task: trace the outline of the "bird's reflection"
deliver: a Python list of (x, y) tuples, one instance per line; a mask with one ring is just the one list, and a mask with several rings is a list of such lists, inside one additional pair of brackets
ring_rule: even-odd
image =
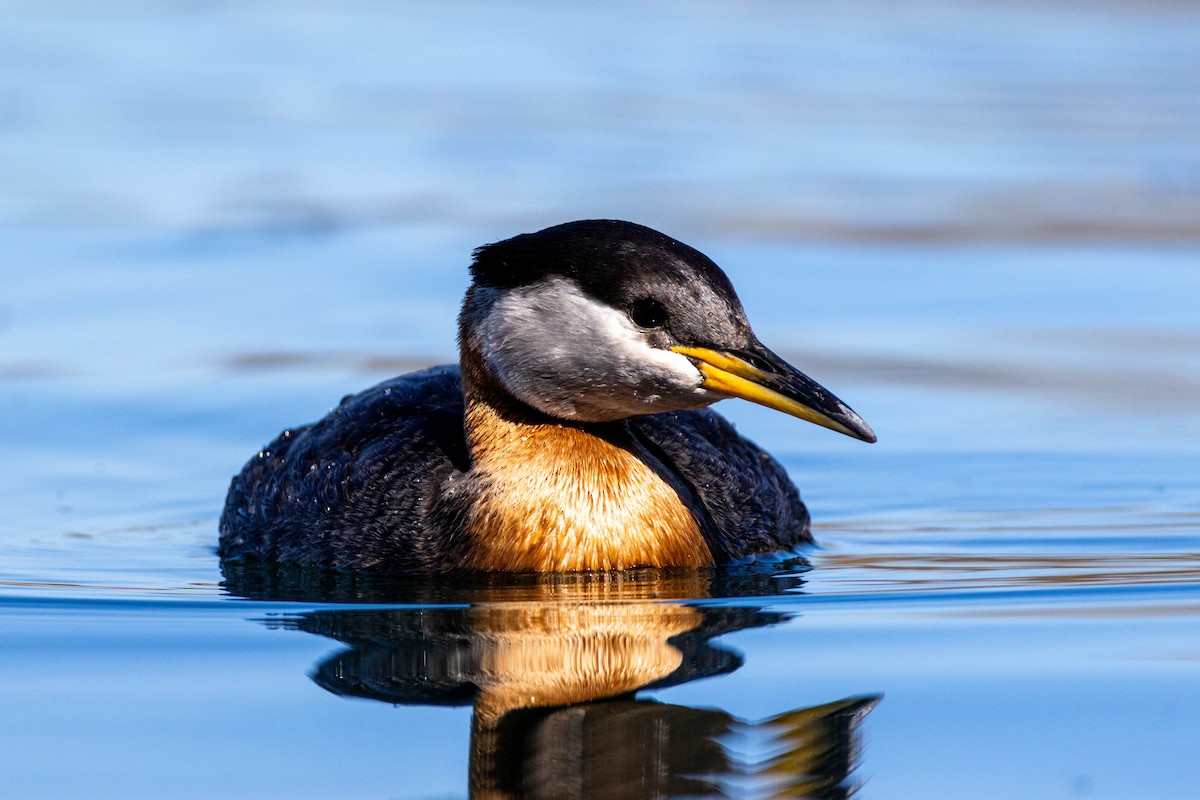
[(837, 798), (853, 795), (859, 724), (879, 699), (870, 695), (782, 713), (763, 721), (740, 720), (724, 710), (664, 704), (634, 693), (731, 672), (742, 665), (742, 656), (713, 640), (726, 633), (777, 624), (790, 616), (763, 608), (769, 599), (801, 584), (802, 561), (734, 570), (653, 570), (544, 576), (395, 579), (232, 562), (223, 565), (227, 590), (254, 599), (355, 603), (356, 607), (320, 610), (267, 620), (267, 624), (327, 636), (348, 646), (316, 666), (312, 679), (329, 692), (397, 704), (473, 705), (469, 781), (472, 798), (619, 798), (743, 796)]

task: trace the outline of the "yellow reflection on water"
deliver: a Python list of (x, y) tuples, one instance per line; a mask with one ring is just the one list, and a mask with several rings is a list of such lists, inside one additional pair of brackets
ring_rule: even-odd
[[(524, 798), (777, 797), (849, 797), (858, 787), (851, 777), (860, 757), (858, 726), (880, 699), (876, 696), (852, 697), (811, 708), (785, 710), (764, 721), (742, 720), (722, 708), (676, 705), (636, 696), (639, 690), (677, 685), (734, 671), (742, 665), (743, 655), (714, 640), (729, 633), (783, 623), (790, 615), (765, 608), (767, 601), (800, 579), (795, 574), (735, 576), (738, 604), (698, 603), (730, 588), (709, 570), (642, 570), (614, 573), (477, 578), (450, 590), (448, 579), (372, 583), (355, 577), (241, 564), (225, 564), (226, 588), (244, 596), (357, 601), (391, 606), (321, 609), (265, 623), (334, 638), (348, 646), (316, 666), (313, 681), (330, 692), (397, 704), (472, 705), (468, 781), (471, 797), (498, 800)], [(431, 590), (440, 604), (428, 603)]]

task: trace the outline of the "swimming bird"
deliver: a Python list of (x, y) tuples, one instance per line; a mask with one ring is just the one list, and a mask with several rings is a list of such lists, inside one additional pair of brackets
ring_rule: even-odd
[(424, 573), (476, 570), (513, 572), (608, 570), (642, 566), (706, 566), (810, 543), (808, 512), (783, 467), (707, 406), (728, 397), (743, 398), (865, 441), (876, 441), (871, 428), (844, 403), (759, 342), (726, 274), (701, 252), (652, 229), (624, 221), (584, 219), (478, 247), (459, 319), (460, 362), (398, 377), (351, 396), (316, 423), (284, 431), (246, 464), (232, 482), (220, 522), (220, 556), (249, 559), (357, 571)]

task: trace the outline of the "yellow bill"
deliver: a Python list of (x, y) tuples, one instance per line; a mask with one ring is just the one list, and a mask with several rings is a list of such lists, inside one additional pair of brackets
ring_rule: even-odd
[(748, 400), (867, 442), (876, 442), (876, 436), (867, 423), (834, 395), (762, 345), (754, 342), (752, 349), (740, 354), (700, 347), (674, 346), (671, 350), (691, 358), (704, 377), (703, 387), (717, 393)]

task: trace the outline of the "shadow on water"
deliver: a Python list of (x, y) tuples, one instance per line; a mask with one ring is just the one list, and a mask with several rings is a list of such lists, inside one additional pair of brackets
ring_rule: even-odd
[(355, 604), (262, 620), (265, 625), (326, 636), (347, 646), (315, 666), (313, 681), (334, 694), (402, 705), (472, 705), (469, 780), (471, 798), (614, 798), (758, 796), (798, 798), (846, 798), (858, 789), (851, 777), (859, 757), (859, 724), (881, 698), (877, 695), (840, 699), (816, 707), (783, 711), (764, 720), (746, 721), (718, 708), (675, 705), (636, 696), (639, 690), (664, 688), (735, 671), (743, 665), (742, 655), (713, 640), (728, 633), (780, 624), (795, 615), (765, 609), (768, 598), (802, 586), (805, 561), (795, 561), (720, 571), (644, 570), (599, 574), (496, 576), (427, 579), (353, 575), (240, 562), (223, 564), (226, 591), (250, 599)]

